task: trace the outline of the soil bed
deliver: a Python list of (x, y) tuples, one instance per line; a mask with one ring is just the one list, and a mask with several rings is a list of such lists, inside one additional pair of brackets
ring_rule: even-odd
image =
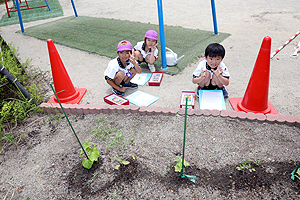
[[(181, 178), (179, 173), (174, 171), (175, 157), (182, 157), (182, 148), (184, 124), (184, 116), (179, 115), (175, 116), (144, 116), (137, 114), (104, 114), (82, 115), (69, 115), (69, 119), (82, 144), (86, 140), (96, 143), (100, 153), (99, 160), (88, 170), (82, 167), (80, 155), (80, 147), (64, 116), (59, 114), (42, 116), (35, 115), (26, 123), (14, 130), (24, 133), (26, 139), (18, 141), (17, 150), (12, 144), (6, 143), (0, 157), (0, 198), (23, 199), (27, 198), (32, 199), (201, 199), (299, 199), (300, 180), (291, 181), (291, 173), (296, 167), (299, 161), (300, 147), (299, 148), (300, 134), (299, 127), (282, 124), (273, 124), (218, 117), (188, 116), (187, 121), (185, 159), (191, 166), (185, 168), (185, 174), (197, 176), (195, 184), (187, 178)], [(135, 138), (135, 142), (127, 144), (124, 150), (124, 156), (131, 163), (125, 166), (121, 165), (120, 170), (115, 170), (114, 166), (119, 163), (113, 158), (122, 156), (120, 149), (113, 147), (107, 148), (111, 137), (118, 131), (124, 133), (124, 139)], [(248, 159), (255, 171), (251, 172), (249, 170), (239, 171), (235, 168)], [(252, 161), (262, 159), (261, 164), (257, 166)]]

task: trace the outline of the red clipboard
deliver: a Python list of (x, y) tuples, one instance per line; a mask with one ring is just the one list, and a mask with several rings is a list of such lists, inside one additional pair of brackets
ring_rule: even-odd
[(104, 101), (109, 104), (112, 105), (129, 105), (129, 100), (126, 99), (116, 94), (113, 93), (109, 95), (104, 97)]
[(153, 72), (148, 82), (148, 85), (151, 86), (160, 86), (163, 76), (163, 72)]
[(188, 97), (187, 108), (194, 109), (195, 103), (195, 92), (193, 91), (182, 91), (181, 97), (180, 108), (185, 108), (186, 102), (186, 97)]

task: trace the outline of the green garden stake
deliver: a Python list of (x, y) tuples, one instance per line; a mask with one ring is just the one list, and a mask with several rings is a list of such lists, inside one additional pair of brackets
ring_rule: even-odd
[(300, 161), (296, 169), (292, 171), (294, 172), (291, 173), (291, 179), (294, 180), (295, 178), (295, 173), (300, 170)]
[(69, 120), (64, 110), (58, 97), (57, 94), (54, 89), (51, 83), (50, 84), (50, 85), (55, 95), (62, 110), (72, 130), (74, 134), (82, 149), (84, 153), (88, 160), (89, 160), (89, 158), (82, 145), (75, 132), (72, 126), (72, 125)]
[(196, 176), (189, 175), (185, 175), (183, 172), (184, 168), (184, 159), (185, 143), (186, 129), (187, 113), (187, 107), (188, 97), (186, 97), (185, 111), (185, 115), (184, 130), (183, 146), (182, 160), (182, 164), (181, 175), (180, 174), (181, 178), (187, 177), (190, 181), (192, 181), (194, 184), (196, 180)]

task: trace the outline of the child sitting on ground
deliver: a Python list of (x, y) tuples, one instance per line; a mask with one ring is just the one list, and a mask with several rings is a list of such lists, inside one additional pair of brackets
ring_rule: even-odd
[(117, 47), (117, 51), (118, 57), (110, 61), (107, 68), (104, 73), (105, 79), (110, 86), (112, 86), (112, 91), (116, 94), (122, 96), (125, 94), (126, 88), (136, 89), (139, 86), (129, 81), (137, 74), (135, 73), (141, 73), (142, 71), (141, 67), (138, 65), (133, 55), (132, 54), (132, 46), (130, 42), (128, 41), (122, 40), (124, 41), (119, 42)]
[(151, 72), (155, 72), (154, 62), (158, 59), (158, 51), (157, 47), (158, 43), (157, 44), (158, 35), (156, 31), (152, 30), (148, 30), (145, 35), (145, 37), (143, 40), (143, 41), (137, 43), (137, 44), (134, 48), (134, 52), (133, 54), (139, 64), (142, 62), (146, 62)]
[(225, 51), (224, 47), (220, 44), (216, 43), (212, 43), (207, 46), (205, 50), (205, 59), (199, 63), (199, 64), (196, 69), (193, 73), (193, 77), (192, 82), (198, 85), (197, 91), (197, 95), (199, 95), (199, 90), (216, 90), (214, 89), (222, 90), (224, 98), (228, 98), (228, 93), (225, 88), (224, 85), (226, 86), (229, 85), (229, 79), (230, 75), (228, 69), (222, 61), (225, 55)]

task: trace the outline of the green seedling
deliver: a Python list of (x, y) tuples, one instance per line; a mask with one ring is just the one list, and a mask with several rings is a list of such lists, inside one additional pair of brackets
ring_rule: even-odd
[(242, 164), (239, 166), (235, 168), (240, 171), (249, 170), (249, 172), (252, 172), (257, 171), (255, 169), (251, 167), (252, 166), (248, 163), (249, 161), (249, 159), (245, 159), (247, 160), (243, 160), (243, 164)]
[(253, 163), (258, 166), (261, 164), (261, 159), (257, 160), (254, 160)]
[[(111, 139), (108, 144), (108, 148), (115, 146), (121, 150), (121, 157), (114, 158), (120, 163), (114, 167), (118, 171), (121, 165), (121, 164), (126, 165), (130, 164), (130, 162), (125, 159), (124, 154), (124, 149), (129, 142), (134, 143), (132, 142), (136, 139), (132, 138), (131, 138), (125, 141), (124, 136), (121, 130), (120, 130), (115, 133), (115, 136), (110, 137)], [(133, 158), (135, 157), (133, 156), (132, 156)]]
[(95, 173), (92, 179), (88, 181), (85, 185), (90, 184), (93, 182), (96, 176), (97, 175), (101, 172), (96, 172), (98, 173)]
[[(177, 161), (177, 163), (175, 167), (174, 165), (175, 169), (175, 172), (181, 172), (182, 170), (182, 158), (178, 157), (174, 160), (176, 161)], [(183, 163), (185, 167), (190, 166), (190, 164), (185, 160), (184, 159), (184, 163)]]
[[(85, 143), (83, 145), (84, 150), (88, 153), (88, 159), (83, 159), (82, 164), (84, 168), (89, 169), (91, 168), (94, 162), (94, 161), (98, 161), (98, 158), (100, 154), (99, 149), (95, 147), (96, 145), (95, 143), (91, 143), (87, 141), (89, 140), (85, 140)], [(81, 147), (80, 152), (80, 158), (82, 157), (83, 151)]]
[(95, 137), (101, 141), (101, 140), (105, 140), (107, 136), (111, 133), (112, 133), (113, 129), (109, 126), (106, 126), (102, 124), (100, 124), (96, 129), (92, 130), (92, 133), (94, 133), (94, 137)]
[(297, 178), (300, 179), (300, 171), (299, 170), (293, 175)]

